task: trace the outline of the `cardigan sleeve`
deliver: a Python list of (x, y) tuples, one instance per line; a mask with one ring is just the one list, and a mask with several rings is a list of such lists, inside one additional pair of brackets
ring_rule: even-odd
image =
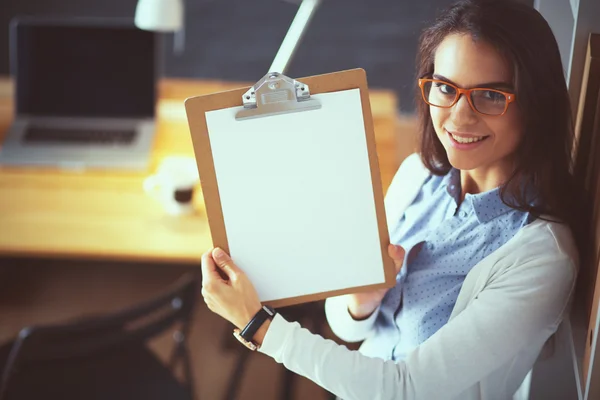
[(367, 318), (363, 320), (355, 320), (349, 313), (347, 305), (347, 296), (338, 296), (326, 299), (325, 304), (325, 312), (327, 320), (333, 332), (341, 339), (349, 343), (359, 342), (365, 339), (374, 332), (374, 324), (379, 312), (379, 307)]
[(514, 358), (517, 354), (542, 335), (547, 338), (556, 331), (573, 290), (576, 270), (572, 259), (564, 254), (545, 254), (507, 269), (493, 278), (467, 307), (416, 349), (404, 360), (397, 363), (369, 357), (311, 333), (297, 324), (287, 322), (278, 314), (271, 323), (260, 350), (291, 370), (310, 379), (345, 400), (362, 399), (430, 399), (453, 398)]
[(404, 160), (395, 174), (386, 192), (384, 203), (388, 229), (394, 225), (417, 195), (420, 190), (425, 179), (429, 176), (429, 172), (422, 163), (418, 153), (413, 153)]

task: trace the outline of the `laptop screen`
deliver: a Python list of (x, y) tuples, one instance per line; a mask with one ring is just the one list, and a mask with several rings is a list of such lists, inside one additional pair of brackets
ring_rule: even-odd
[(19, 21), (13, 27), (11, 41), (14, 72), (16, 79), (16, 112), (21, 115), (85, 117), (154, 117), (156, 64), (155, 49), (155, 33), (141, 30), (132, 25), (67, 24), (45, 23), (37, 21)]

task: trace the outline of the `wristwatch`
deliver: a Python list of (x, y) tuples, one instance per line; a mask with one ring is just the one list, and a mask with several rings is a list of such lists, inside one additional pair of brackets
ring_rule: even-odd
[(262, 307), (255, 315), (245, 327), (243, 330), (235, 328), (233, 334), (236, 338), (238, 340), (248, 348), (253, 351), (259, 350), (260, 346), (252, 340), (254, 336), (258, 330), (264, 323), (267, 319), (272, 320), (276, 313), (274, 309), (268, 306), (264, 305)]

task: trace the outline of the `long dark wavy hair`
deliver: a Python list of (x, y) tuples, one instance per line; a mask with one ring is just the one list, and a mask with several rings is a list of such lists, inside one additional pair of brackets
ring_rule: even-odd
[[(477, 41), (481, 40), (495, 47), (512, 65), (513, 82), (524, 134), (516, 151), (516, 168), (500, 189), (501, 200), (512, 208), (528, 212), (543, 219), (567, 223), (575, 233), (578, 228), (578, 188), (572, 175), (574, 136), (570, 100), (566, 84), (557, 42), (546, 20), (534, 9), (524, 4), (510, 0), (464, 0), (456, 3), (439, 16), (433, 25), (423, 32), (420, 39), (416, 68), (417, 77), (431, 77), (434, 71), (434, 55), (439, 44), (450, 34), (467, 34)], [(429, 107), (421, 98), (421, 92), (417, 90), (417, 110), (420, 124), (419, 128), (420, 154), (424, 164), (434, 175), (444, 175), (452, 168), (446, 153), (436, 134), (431, 120)], [(535, 202), (527, 193), (532, 190), (536, 195)]]

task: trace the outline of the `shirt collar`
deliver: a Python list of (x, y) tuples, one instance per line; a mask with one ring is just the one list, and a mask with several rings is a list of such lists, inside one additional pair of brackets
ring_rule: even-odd
[[(500, 197), (500, 186), (489, 191), (476, 194), (471, 194), (467, 193), (464, 200), (465, 204), (471, 204), (477, 218), (480, 223), (484, 223), (490, 221), (495, 218), (512, 210), (512, 208), (503, 203)], [(448, 193), (458, 205), (459, 197), (461, 193), (460, 171), (454, 168), (452, 168), (445, 178), (446, 189)]]
[(466, 197), (471, 197), (472, 202), (475, 213), (479, 222), (484, 223), (490, 221), (495, 218), (512, 210), (512, 208), (503, 203), (500, 194), (500, 188), (499, 187), (483, 193), (479, 193), (474, 195), (466, 194)]

